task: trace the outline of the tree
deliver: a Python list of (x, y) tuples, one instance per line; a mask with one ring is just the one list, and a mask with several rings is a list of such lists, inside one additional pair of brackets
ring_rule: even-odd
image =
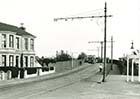
[(64, 52), (62, 49), (60, 54), (57, 54), (56, 59), (56, 61), (66, 61), (71, 60), (71, 56), (69, 54), (65, 53)]
[(43, 56), (40, 58), (36, 56), (37, 61), (44, 67), (46, 65), (47, 67), (49, 63), (56, 63), (56, 62), (55, 58), (44, 58), (44, 56)]
[(49, 63), (56, 63), (55, 59), (51, 58), (44, 58), (43, 62), (47, 67)]
[(87, 56), (83, 51), (82, 53), (78, 55), (78, 59), (83, 59), (87, 58)]

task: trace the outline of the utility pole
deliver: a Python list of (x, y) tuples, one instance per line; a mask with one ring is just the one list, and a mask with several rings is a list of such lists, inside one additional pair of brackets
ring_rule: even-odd
[[(103, 62), (103, 47), (104, 49), (103, 45), (104, 41), (90, 41), (87, 43), (100, 43), (101, 45), (101, 62)], [(111, 42), (112, 48), (113, 50), (113, 44), (114, 40), (113, 42), (113, 36), (111, 41), (105, 41), (107, 42), (105, 43), (110, 43)], [(112, 56), (113, 54), (113, 52), (114, 51), (110, 50), (112, 51), (111, 54)], [(109, 45), (108, 47), (110, 47)]]
[(88, 49), (88, 51), (97, 51), (97, 53), (98, 59), (100, 57), (99, 52), (100, 52), (100, 48), (98, 46), (97, 49)]
[(71, 56), (72, 60), (71, 63), (72, 61), (72, 64), (71, 67), (72, 65), (71, 69), (73, 69), (73, 51)]
[(105, 1), (104, 15), (104, 60), (103, 73), (103, 77), (102, 82), (105, 82), (106, 72), (105, 74), (106, 64), (106, 35), (107, 37), (106, 33), (107, 21), (107, 5)]
[(79, 19), (92, 18), (90, 19), (95, 18), (104, 18), (104, 64), (103, 75), (103, 79), (102, 80), (104, 83), (106, 75), (105, 73), (106, 59), (106, 30), (107, 24), (106, 26), (107, 21), (107, 17), (112, 17), (112, 15), (107, 15), (107, 4), (105, 1), (104, 15), (102, 16), (92, 16), (78, 17), (80, 16), (76, 17), (72, 17), (60, 18), (54, 18), (54, 20), (55, 22), (59, 20), (63, 20), (68, 21), (70, 19), (71, 20), (75, 19)]
[(101, 43), (101, 64), (103, 61), (103, 40)]
[(90, 41), (87, 43), (100, 43), (101, 45), (101, 62), (103, 62), (103, 41)]
[(99, 59), (99, 47), (97, 47), (98, 57)]
[(111, 70), (113, 70), (113, 36), (111, 36)]

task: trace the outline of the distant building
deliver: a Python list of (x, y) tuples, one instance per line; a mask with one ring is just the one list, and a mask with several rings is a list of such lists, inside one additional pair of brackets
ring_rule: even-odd
[(89, 63), (96, 63), (96, 59), (95, 55), (88, 55), (85, 61)]
[(3, 23), (0, 23), (0, 66), (5, 67), (34, 67), (35, 65), (35, 58), (34, 43), (34, 39), (37, 38), (33, 35), (27, 32), (26, 33), (26, 28), (22, 27), (24, 26), (18, 27), (11, 25)]

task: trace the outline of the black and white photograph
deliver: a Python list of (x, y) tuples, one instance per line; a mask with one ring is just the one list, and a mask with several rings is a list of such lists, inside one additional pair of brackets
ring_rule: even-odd
[(0, 99), (140, 99), (140, 26), (140, 0), (0, 0)]

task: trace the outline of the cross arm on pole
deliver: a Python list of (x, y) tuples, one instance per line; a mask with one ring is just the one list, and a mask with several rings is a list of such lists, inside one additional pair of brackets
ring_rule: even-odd
[[(71, 20), (75, 19), (79, 19), (92, 18), (100, 18), (105, 17), (105, 16), (85, 16), (83, 17), (71, 17), (59, 18), (54, 18), (54, 20), (55, 22), (59, 20), (63, 20), (68, 21), (66, 20), (73, 19)], [(107, 15), (109, 16), (106, 16), (107, 17), (112, 17), (112, 15)]]
[[(104, 41), (90, 41), (87, 43), (104, 43)], [(111, 43), (112, 42), (116, 42), (114, 41), (107, 41), (105, 42)]]

